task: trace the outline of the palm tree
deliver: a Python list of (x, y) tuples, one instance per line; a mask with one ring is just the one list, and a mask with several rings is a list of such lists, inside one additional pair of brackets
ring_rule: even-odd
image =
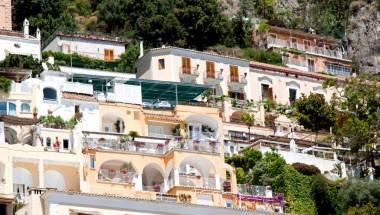
[(240, 116), (241, 121), (247, 126), (248, 130), (248, 142), (250, 142), (250, 128), (253, 126), (254, 122), (255, 118), (254, 120), (254, 115), (251, 114), (247, 112), (242, 112)]

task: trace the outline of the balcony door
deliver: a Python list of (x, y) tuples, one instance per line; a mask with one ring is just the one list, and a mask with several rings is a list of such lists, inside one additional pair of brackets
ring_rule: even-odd
[(185, 74), (191, 74), (191, 62), (190, 58), (184, 57), (182, 57), (182, 73)]
[(310, 59), (306, 60), (308, 61), (308, 71), (311, 72), (315, 72), (315, 64), (314, 60)]
[(273, 100), (273, 88), (271, 87), (267, 84), (261, 84), (262, 100)]
[(206, 64), (206, 70), (207, 78), (215, 78), (215, 66), (214, 62), (211, 62), (207, 61)]
[(230, 78), (231, 82), (239, 82), (239, 78), (238, 67), (236, 66), (230, 65)]

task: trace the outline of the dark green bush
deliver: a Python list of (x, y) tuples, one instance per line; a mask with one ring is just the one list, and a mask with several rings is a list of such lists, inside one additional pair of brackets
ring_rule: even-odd
[(314, 166), (315, 165), (310, 165), (302, 163), (293, 163), (292, 166), (299, 172), (305, 175), (311, 176), (312, 175), (316, 175), (321, 173), (318, 167)]

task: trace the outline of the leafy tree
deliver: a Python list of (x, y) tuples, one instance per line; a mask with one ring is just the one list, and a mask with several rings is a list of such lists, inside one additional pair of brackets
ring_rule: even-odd
[(14, 68), (27, 69), (31, 69), (34, 76), (42, 72), (43, 70), (41, 64), (38, 59), (35, 59), (31, 56), (13, 55), (9, 55), (2, 61), (0, 61), (0, 67), (5, 68)]
[(250, 130), (251, 128), (254, 124), (254, 115), (253, 115), (250, 113), (246, 112), (242, 112), (240, 117), (242, 122), (247, 126), (248, 130), (248, 140), (250, 143)]
[(285, 165), (281, 174), (274, 178), (272, 185), (273, 188), (276, 192), (285, 194), (286, 200), (289, 205), (286, 212), (290, 213), (299, 214), (316, 214), (317, 211), (315, 203), (312, 196), (311, 183), (312, 179), (308, 176), (305, 176), (297, 171), (292, 167), (288, 165)]
[(278, 154), (277, 153), (273, 151), (274, 152), (269, 152), (265, 153), (263, 159), (262, 159), (256, 163), (256, 165), (252, 168), (250, 172), (247, 176), (249, 183), (256, 185), (271, 185), (273, 179), (282, 173), (286, 164), (285, 160)]
[(118, 65), (118, 71), (123, 71), (129, 73), (134, 73), (133, 69), (134, 64), (137, 59), (139, 55), (139, 48), (137, 44), (134, 44), (132, 43), (127, 45), (125, 52), (120, 56), (120, 61)]
[(341, 208), (340, 199), (338, 198), (339, 188), (335, 183), (329, 181), (323, 176), (319, 174), (312, 177), (311, 189), (312, 191), (312, 196), (315, 202), (316, 207), (317, 211), (317, 214), (323, 215), (327, 215), (340, 214), (342, 209)]
[(36, 0), (32, 1), (28, 0), (12, 0), (13, 8), (13, 21), (15, 24), (16, 29), (21, 30), (25, 17), (29, 20), (32, 33), (38, 26), (41, 30), (41, 35), (43, 39), (48, 38), (53, 32), (58, 31), (71, 31), (76, 30), (77, 27), (73, 18), (68, 11), (70, 0)]
[(348, 208), (358, 206), (362, 206), (371, 203), (374, 205), (380, 205), (380, 182), (379, 180), (369, 181), (360, 180), (356, 180), (354, 181), (350, 181), (340, 190), (339, 195), (342, 202), (343, 208), (347, 210)]
[(311, 176), (312, 175), (316, 175), (321, 173), (318, 167), (317, 167), (313, 165), (309, 165), (302, 163), (293, 163), (292, 166), (299, 172), (305, 175)]
[(361, 206), (350, 207), (347, 212), (346, 214), (349, 215), (376, 215), (380, 214), (380, 207), (377, 207), (372, 204), (373, 203), (368, 203), (368, 204)]
[(334, 121), (334, 112), (330, 105), (325, 101), (324, 96), (317, 94), (312, 93), (308, 96), (302, 95), (302, 97), (295, 101), (292, 106), (294, 110), (291, 115), (294, 116), (298, 123), (307, 129), (310, 129), (317, 134), (320, 130), (324, 129), (328, 130), (333, 125)]

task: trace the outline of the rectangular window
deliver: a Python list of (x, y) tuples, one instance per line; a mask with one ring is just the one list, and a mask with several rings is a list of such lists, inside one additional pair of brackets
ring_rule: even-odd
[(160, 70), (164, 70), (165, 68), (165, 61), (162, 57), (161, 59), (158, 59), (158, 69)]
[(291, 48), (297, 48), (297, 39), (295, 38), (291, 38)]
[(262, 99), (265, 100), (273, 100), (273, 89), (266, 84), (261, 84)]
[(70, 44), (63, 44), (62, 48), (62, 52), (64, 53), (71, 54), (71, 48)]
[(295, 89), (289, 88), (289, 101), (291, 105), (296, 99), (297, 97), (297, 90)]
[(310, 41), (308, 40), (304, 40), (304, 48), (305, 50), (309, 50), (311, 45)]
[(96, 160), (94, 155), (90, 155), (90, 167), (91, 169), (95, 169), (96, 161)]
[(315, 70), (315, 65), (314, 60), (310, 59), (308, 59), (308, 71), (310, 72), (314, 72)]
[(206, 72), (207, 78), (215, 78), (215, 66), (214, 62), (211, 62), (207, 61), (206, 64)]
[(185, 74), (191, 74), (191, 62), (190, 58), (184, 57), (182, 57), (182, 73)]
[(236, 66), (230, 65), (230, 78), (231, 82), (239, 82), (239, 78), (238, 67)]
[(63, 139), (63, 149), (68, 150), (69, 148), (69, 140), (67, 139)]
[(75, 113), (79, 113), (80, 111), (80, 106), (79, 105), (75, 105)]
[(113, 61), (114, 59), (114, 51), (111, 49), (104, 49), (104, 60), (107, 61)]

